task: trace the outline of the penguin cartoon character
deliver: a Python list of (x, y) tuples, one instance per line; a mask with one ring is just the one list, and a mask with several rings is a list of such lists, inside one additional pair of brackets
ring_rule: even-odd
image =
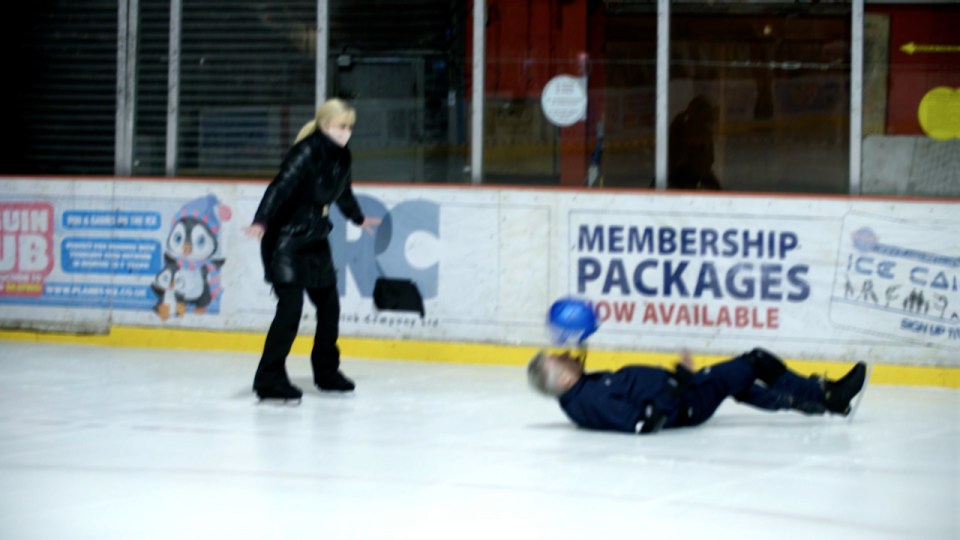
[(151, 283), (151, 288), (158, 297), (154, 310), (162, 320), (166, 321), (176, 309), (177, 303), (176, 293), (179, 268), (175, 259), (165, 256), (164, 259), (164, 265), (160, 272), (155, 276), (153, 283)]
[(222, 260), (211, 260), (211, 261), (190, 267), (182, 266), (177, 269), (174, 292), (177, 303), (176, 308), (177, 316), (183, 316), (189, 306), (193, 306), (193, 313), (198, 314), (205, 313), (209, 305), (221, 296), (222, 292), (219, 269), (222, 265)]
[(218, 298), (222, 291), (219, 280), (219, 271), (225, 262), (221, 254), (220, 229), (220, 222), (229, 220), (231, 213), (229, 207), (220, 203), (215, 195), (210, 194), (190, 202), (183, 206), (175, 216), (165, 246), (165, 256), (175, 259), (179, 268), (178, 276), (183, 280), (178, 292), (177, 313), (181, 317), (191, 304), (194, 308), (194, 313), (204, 313), (212, 300)]

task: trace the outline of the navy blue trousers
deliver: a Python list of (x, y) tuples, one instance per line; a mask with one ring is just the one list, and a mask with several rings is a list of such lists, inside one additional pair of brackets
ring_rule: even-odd
[(798, 408), (800, 404), (822, 404), (823, 392), (819, 380), (801, 376), (787, 369), (771, 385), (758, 381), (752, 364), (747, 358), (747, 353), (730, 360), (702, 369), (695, 373), (680, 399), (680, 410), (668, 420), (666, 427), (696, 426), (709, 419), (726, 398), (734, 397), (739, 401), (764, 410), (773, 411)]

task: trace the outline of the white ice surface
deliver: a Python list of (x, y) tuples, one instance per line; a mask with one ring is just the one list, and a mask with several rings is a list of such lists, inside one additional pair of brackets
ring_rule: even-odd
[(870, 386), (855, 420), (756, 411), (728, 401), (705, 426), (644, 437), (583, 431), (571, 427), (555, 403), (528, 391), (522, 368), (347, 359), (342, 367), (359, 385), (353, 396), (320, 395), (311, 385), (307, 359), (293, 356), (288, 363), (292, 379), (306, 391), (299, 407), (257, 404), (250, 388), (257, 355), (113, 348), (0, 341), (0, 539), (263, 539), (309, 538), (662, 539), (959, 539), (960, 530), (960, 392), (948, 389)]

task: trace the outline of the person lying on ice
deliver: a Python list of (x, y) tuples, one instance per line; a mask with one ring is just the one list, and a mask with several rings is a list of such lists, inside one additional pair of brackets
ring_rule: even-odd
[(793, 410), (810, 415), (836, 414), (845, 416), (851, 413), (851, 401), (862, 389), (866, 381), (866, 364), (860, 361), (841, 379), (832, 381), (819, 377), (803, 377), (789, 370), (780, 358), (765, 350), (757, 348), (729, 360), (695, 371), (689, 354), (685, 353), (674, 371), (649, 366), (626, 366), (614, 372), (607, 371), (585, 372), (580, 358), (567, 352), (555, 353), (540, 351), (529, 362), (527, 372), (530, 385), (541, 393), (558, 399), (561, 408), (574, 423), (583, 428), (645, 434), (655, 433), (663, 429), (696, 426), (708, 420), (727, 397), (768, 411)]

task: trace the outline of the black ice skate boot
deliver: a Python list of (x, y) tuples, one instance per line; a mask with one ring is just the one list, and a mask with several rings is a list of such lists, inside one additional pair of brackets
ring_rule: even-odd
[(867, 367), (864, 362), (858, 362), (849, 372), (840, 379), (836, 381), (825, 381), (824, 386), (824, 403), (828, 411), (845, 416), (849, 415), (851, 411), (850, 403), (853, 399), (862, 389), (866, 379)]
[(352, 391), (356, 388), (354, 382), (347, 378), (339, 371), (327, 372), (329, 373), (317, 374), (315, 377), (315, 383), (318, 388), (323, 391), (336, 391), (345, 392)]
[(271, 385), (261, 386), (256, 386), (254, 390), (260, 400), (267, 400), (300, 401), (302, 397), (302, 390), (288, 382), (282, 382)]

